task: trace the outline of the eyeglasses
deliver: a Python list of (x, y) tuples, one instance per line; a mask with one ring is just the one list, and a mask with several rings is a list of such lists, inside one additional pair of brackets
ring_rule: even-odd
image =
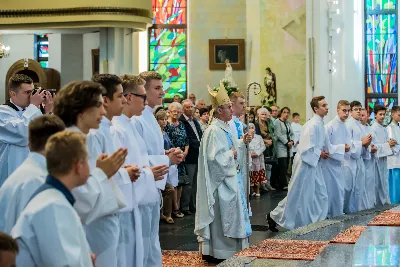
[(131, 92), (124, 95), (125, 96), (126, 96), (130, 94), (135, 95), (133, 96), (139, 97), (143, 99), (143, 102), (146, 102), (147, 98), (147, 96), (145, 93), (144, 95), (140, 94), (132, 93)]
[(361, 111), (362, 108), (353, 108), (352, 111)]

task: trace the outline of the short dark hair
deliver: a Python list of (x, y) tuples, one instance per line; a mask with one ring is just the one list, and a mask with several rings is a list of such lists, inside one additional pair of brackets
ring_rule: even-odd
[(310, 106), (311, 106), (313, 112), (315, 113), (314, 108), (317, 108), (318, 110), (319, 106), (319, 101), (321, 101), (325, 99), (325, 97), (323, 96), (316, 96), (315, 98), (314, 96), (310, 102)]
[(393, 106), (391, 110), (392, 114), (397, 112), (400, 111), (400, 106)]
[(7, 251), (12, 252), (16, 254), (18, 254), (19, 250), (18, 244), (17, 243), (15, 239), (14, 239), (10, 236), (4, 233), (0, 232), (0, 252), (3, 251)]
[(295, 111), (292, 115), (292, 118), (294, 118), (298, 116), (299, 118), (300, 116), (300, 114), (296, 112)]
[(359, 106), (362, 107), (362, 106), (361, 102), (357, 101), (352, 101), (350, 104), (350, 108), (353, 109), (353, 107)]
[(99, 100), (99, 96), (101, 96), (105, 93), (105, 89), (100, 84), (90, 81), (74, 81), (64, 86), (58, 93), (54, 103), (54, 113), (62, 119), (67, 127), (71, 126), (76, 125), (78, 116), (81, 113), (92, 107), (99, 107), (103, 104)]
[(24, 74), (16, 74), (11, 77), (10, 78), (8, 82), (8, 90), (11, 91), (17, 92), (22, 84), (32, 84), (33, 82), (33, 80), (28, 76)]
[(80, 160), (87, 160), (88, 154), (86, 146), (86, 137), (81, 133), (67, 130), (65, 131), (59, 132), (51, 136), (46, 144), (45, 149), (45, 154), (48, 172), (51, 175), (55, 177), (68, 174), (71, 170), (74, 164)]
[(380, 104), (374, 106), (374, 110), (375, 116), (379, 111), (383, 111), (381, 110), (385, 111), (388, 109), (382, 105), (378, 105)]
[(121, 76), (122, 85), (124, 94), (133, 93), (135, 92), (138, 86), (147, 84), (145, 83), (147, 82), (138, 75), (125, 74)]
[(45, 150), (45, 145), (49, 137), (54, 134), (61, 131), (65, 130), (65, 125), (63, 121), (59, 117), (55, 115), (44, 115), (34, 118), (29, 124), (29, 147), (32, 152), (39, 152)]
[(154, 71), (144, 71), (139, 74), (140, 77), (146, 81), (145, 88), (148, 89), (149, 84), (150, 86), (150, 81), (153, 80), (162, 80), (162, 77), (158, 72)]
[(116, 75), (112, 74), (97, 74), (92, 77), (92, 81), (101, 84), (105, 89), (105, 93), (103, 93), (103, 96), (105, 96), (111, 100), (113, 100), (114, 93), (117, 92), (117, 86), (121, 84), (122, 84), (122, 82), (120, 78)]
[(204, 113), (207, 113), (205, 112), (209, 113), (209, 109), (207, 108), (201, 108), (200, 110), (199, 108), (199, 113), (201, 117)]

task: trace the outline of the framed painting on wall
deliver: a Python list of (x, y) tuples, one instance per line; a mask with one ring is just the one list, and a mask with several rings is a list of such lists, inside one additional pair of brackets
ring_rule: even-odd
[(209, 70), (226, 70), (226, 61), (228, 60), (234, 70), (245, 70), (245, 43), (244, 39), (209, 39)]

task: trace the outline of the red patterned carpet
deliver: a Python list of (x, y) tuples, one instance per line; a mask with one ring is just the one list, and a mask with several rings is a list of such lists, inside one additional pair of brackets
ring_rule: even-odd
[(369, 226), (400, 226), (400, 211), (391, 210), (387, 210), (380, 214), (375, 217), (374, 218), (368, 225)]
[(215, 264), (213, 264), (205, 263), (202, 259), (198, 251), (186, 251), (170, 250), (166, 250), (162, 252), (163, 256), (163, 267), (174, 267), (187, 266), (196, 267), (211, 266), (215, 266)]
[(267, 239), (258, 244), (253, 246), (238, 253), (234, 256), (242, 256), (262, 258), (277, 259), (303, 260), (307, 260), (311, 261), (315, 259), (330, 242), (315, 241), (301, 240), (291, 240), (271, 239)]
[(366, 226), (353, 226), (340, 233), (335, 237), (331, 240), (331, 243), (350, 244), (355, 244), (359, 238), (361, 234), (366, 228)]

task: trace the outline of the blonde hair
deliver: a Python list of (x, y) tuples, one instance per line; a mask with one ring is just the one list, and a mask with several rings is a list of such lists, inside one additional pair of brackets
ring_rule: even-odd
[(137, 87), (141, 85), (145, 85), (146, 83), (147, 82), (138, 75), (125, 74), (120, 77), (122, 86), (123, 88), (123, 94), (134, 93), (132, 92), (136, 91)]
[(236, 102), (238, 98), (243, 98), (244, 100), (244, 97), (242, 93), (238, 92), (235, 92), (231, 93), (229, 97), (232, 103), (236, 103)]
[(88, 154), (86, 147), (86, 139), (83, 134), (78, 132), (74, 132), (66, 130), (66, 131), (59, 132), (51, 136), (48, 140), (45, 147), (45, 154), (47, 165), (48, 173), (53, 176), (64, 175), (68, 174), (72, 168), (75, 163), (81, 160), (87, 160)]
[(150, 83), (151, 80), (162, 80), (162, 76), (157, 72), (153, 71), (145, 71), (141, 73), (140, 72), (139, 76), (146, 81), (145, 87), (147, 90)]
[(163, 120), (168, 118), (168, 115), (166, 111), (162, 109), (163, 110), (159, 110), (155, 115), (157, 121), (159, 120)]

